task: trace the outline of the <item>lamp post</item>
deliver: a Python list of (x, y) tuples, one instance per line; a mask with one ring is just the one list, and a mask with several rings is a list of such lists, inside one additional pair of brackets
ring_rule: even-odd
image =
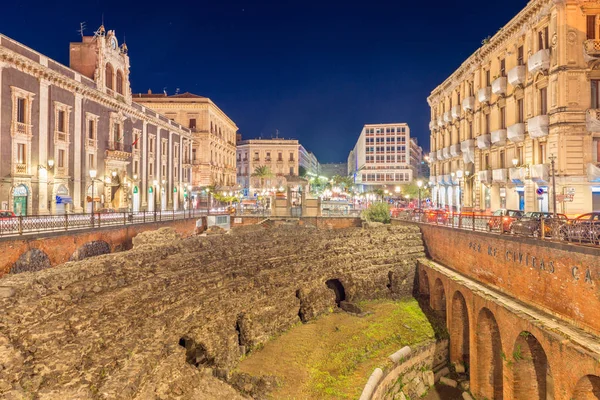
[(421, 208), (421, 189), (423, 185), (423, 181), (422, 180), (418, 180), (417, 182), (418, 190), (418, 197), (419, 201), (418, 206), (418, 210), (422, 209)]
[(91, 207), (91, 224), (93, 228), (94, 226), (94, 204), (95, 184), (95, 180), (97, 175), (97, 171), (95, 169), (91, 169), (89, 172), (90, 177), (92, 182), (92, 186)]
[(158, 191), (158, 182), (155, 178), (155, 180), (153, 180), (154, 192), (154, 196), (153, 203), (154, 201), (153, 209), (155, 217), (156, 220), (157, 199)]
[(166, 211), (166, 204), (164, 204), (162, 196), (162, 191), (165, 191), (165, 195), (166, 193), (166, 186), (165, 188), (166, 180), (164, 179), (162, 179), (161, 184), (162, 182), (161, 191), (161, 211), (160, 209), (161, 213), (163, 211), (163, 207)]
[(556, 206), (557, 206), (556, 201), (556, 195), (555, 174), (555, 165), (556, 155), (552, 154), (549, 158), (551, 160), (552, 176), (552, 189), (553, 209), (553, 215), (555, 219), (557, 217), (557, 213)]

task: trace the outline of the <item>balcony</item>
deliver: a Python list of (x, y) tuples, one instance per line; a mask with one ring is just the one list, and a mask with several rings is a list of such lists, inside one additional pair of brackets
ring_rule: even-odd
[(586, 61), (589, 61), (600, 58), (600, 39), (589, 39), (591, 40), (586, 40), (584, 43), (584, 55), (586, 59)]
[(13, 121), (13, 136), (15, 135), (19, 135), (32, 136), (32, 125), (27, 124), (19, 122)]
[(440, 161), (444, 160), (443, 154), (443, 150), (442, 149), (438, 149), (440, 150), (437, 150), (437, 157), (436, 157), (438, 161)]
[(507, 137), (511, 142), (516, 143), (522, 142), (524, 140), (525, 128), (525, 124), (523, 123), (518, 123), (512, 125), (508, 127), (507, 133)]
[(535, 138), (539, 138), (547, 136), (549, 132), (549, 119), (548, 115), (540, 115), (527, 120), (527, 126), (530, 137)]
[(461, 109), (460, 105), (456, 105), (452, 107), (451, 111), (451, 115), (453, 120), (460, 118), (461, 113)]
[(449, 111), (448, 111), (443, 114), (443, 118), (445, 123), (449, 123), (452, 122), (451, 112)]
[(96, 148), (97, 146), (97, 140), (95, 139), (91, 139), (87, 138), (85, 142), (85, 147), (90, 148)]
[(452, 157), (456, 157), (460, 155), (461, 153), (460, 143), (459, 145), (458, 143), (450, 146), (450, 153)]
[(491, 87), (487, 86), (489, 87), (485, 87), (478, 90), (478, 99), (480, 103), (487, 103), (490, 101), (491, 97)]
[(437, 182), (436, 176), (433, 176), (433, 175), (429, 177), (429, 184), (430, 186), (434, 186)]
[(66, 142), (67, 138), (67, 134), (65, 132), (55, 131), (55, 140), (58, 141), (62, 142)]
[(526, 168), (521, 167), (519, 168), (510, 168), (509, 171), (509, 179), (515, 184), (522, 185), (527, 177), (526, 174)]
[(518, 65), (520, 66), (516, 66), (508, 71), (508, 83), (509, 83), (513, 86), (521, 86), (525, 83), (526, 75), (526, 67), (523, 65)]
[(131, 157), (132, 149), (132, 145), (125, 145), (124, 143), (117, 141), (108, 141), (106, 145), (106, 157), (111, 159), (118, 160), (126, 160)]
[(589, 183), (590, 182), (599, 183), (600, 181), (600, 170), (599, 165), (594, 165), (596, 164), (589, 163), (586, 169)]
[(13, 164), (14, 166), (14, 173), (17, 174), (27, 174), (27, 164), (19, 163)]
[(450, 147), (446, 147), (444, 148), (443, 149), (443, 158), (446, 160), (451, 158), (450, 151)]
[(500, 130), (493, 131), (491, 134), (491, 143), (496, 146), (503, 146), (506, 144), (507, 134), (507, 130), (505, 129), (498, 129)]
[(445, 176), (446, 175), (438, 175), (437, 178), (437, 183), (440, 185), (444, 185), (446, 184), (444, 180)]
[(442, 184), (449, 185), (453, 184), (452, 183), (451, 179), (451, 175), (447, 174), (442, 176)]
[(474, 161), (474, 141), (473, 139), (469, 139), (462, 142), (461, 143), (461, 151), (463, 155), (463, 161), (466, 163), (473, 163)]
[(492, 172), (492, 181), (495, 183), (506, 183), (508, 178), (507, 174), (507, 170), (506, 168), (503, 168), (499, 169), (494, 169)]
[(459, 185), (459, 183), (460, 183), (458, 174), (457, 173), (453, 175), (455, 176), (451, 175), (453, 174), (449, 175), (448, 185)]
[(530, 73), (534, 74), (538, 72), (545, 72), (549, 69), (550, 63), (550, 49), (542, 49), (530, 56), (528, 60), (528, 69)]
[(492, 182), (492, 171), (490, 170), (483, 170), (478, 172), (478, 178), (481, 183), (486, 184), (491, 184)]
[(588, 109), (586, 113), (586, 126), (588, 131), (591, 132), (600, 132), (600, 109)]
[(472, 97), (465, 98), (462, 103), (463, 110), (466, 112), (475, 110), (474, 109), (475, 103), (475, 98), (474, 96), (470, 96)]
[(503, 96), (506, 94), (507, 86), (507, 78), (505, 77), (499, 77), (493, 81), (492, 84), (492, 93), (499, 96)]
[(489, 134), (485, 134), (477, 137), (477, 145), (479, 149), (486, 149), (490, 147), (491, 145), (491, 135)]
[(532, 165), (530, 168), (530, 172), (531, 180), (534, 182), (544, 184), (548, 182), (549, 180), (548, 166), (545, 164), (535, 164), (537, 165)]
[(436, 160), (436, 152), (433, 151), (429, 153), (429, 159), (431, 162), (435, 162)]

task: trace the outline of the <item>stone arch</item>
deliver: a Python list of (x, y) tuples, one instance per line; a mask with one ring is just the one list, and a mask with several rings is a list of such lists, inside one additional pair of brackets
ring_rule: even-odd
[(418, 284), (419, 295), (424, 298), (429, 298), (430, 296), (430, 286), (427, 271), (423, 268), (419, 268), (419, 286)]
[(466, 366), (470, 366), (470, 329), (468, 311), (465, 298), (460, 291), (457, 291), (453, 294), (451, 307), (452, 311), (450, 324), (449, 328), (450, 332), (450, 354), (451, 362), (461, 362)]
[(475, 394), (493, 400), (503, 400), (503, 373), (502, 348), (499, 327), (493, 314), (488, 308), (482, 308), (478, 315), (477, 324), (476, 340), (477, 346), (477, 382), (478, 386)]
[(114, 89), (114, 84), (113, 79), (114, 81), (114, 69), (110, 63), (107, 63), (105, 67), (105, 83), (106, 87), (110, 89)]
[(326, 283), (327, 287), (333, 291), (335, 295), (335, 301), (337, 306), (339, 307), (341, 302), (346, 300), (346, 296), (344, 287), (342, 283), (341, 283), (339, 279), (330, 279), (326, 281)]
[(600, 377), (595, 375), (586, 375), (579, 380), (571, 397), (572, 400), (600, 400)]
[(91, 257), (98, 256), (104, 254), (109, 254), (111, 251), (111, 246), (105, 241), (100, 240), (96, 241), (93, 241), (86, 243), (78, 248), (70, 257), (69, 261), (76, 261)]
[[(32, 189), (30, 184), (26, 182), (15, 182), (12, 186), (10, 193), (10, 201), (9, 208), (18, 215), (30, 215), (32, 208)], [(15, 207), (15, 198), (26, 197), (25, 202), (25, 210), (17, 210)]]
[(437, 278), (434, 283), (433, 290), (431, 294), (431, 308), (441, 316), (445, 322), (446, 314), (446, 299), (444, 287), (442, 282), (440, 278)]
[(179, 339), (179, 345), (186, 349), (186, 362), (197, 367), (202, 366), (210, 366), (214, 365), (214, 359), (209, 357), (208, 353), (205, 346), (200, 343), (196, 343), (193, 339), (188, 336), (184, 336)]
[(31, 249), (20, 256), (10, 269), (9, 273), (14, 274), (25, 272), (32, 272), (41, 270), (46, 269), (51, 267), (51, 263), (48, 255), (44, 252), (38, 249)]
[(553, 382), (547, 357), (545, 352), (538, 340), (530, 332), (522, 331), (515, 342), (511, 361), (513, 364), (513, 398), (516, 400), (550, 400), (554, 398), (553, 393)]

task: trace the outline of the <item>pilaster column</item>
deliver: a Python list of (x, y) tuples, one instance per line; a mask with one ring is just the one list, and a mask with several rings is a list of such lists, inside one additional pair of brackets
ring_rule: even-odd
[[(48, 168), (48, 140), (49, 134), (48, 130), (49, 110), (49, 81), (40, 78), (39, 111), (39, 123), (38, 144), (39, 148), (38, 153), (38, 163)], [(39, 192), (37, 204), (34, 204), (34, 208), (37, 208), (36, 214), (43, 215), (49, 214), (48, 205), (48, 170), (44, 168), (38, 168)]]
[(73, 211), (77, 213), (83, 212), (81, 193), (82, 175), (85, 182), (86, 171), (82, 170), (82, 122), (82, 95), (79, 93), (75, 93), (74, 114), (74, 153), (74, 161), (73, 174), (74, 178), (73, 191)]
[(173, 189), (174, 185), (173, 178), (173, 132), (169, 131), (169, 136), (167, 154), (167, 166), (168, 170), (167, 174), (168, 174), (167, 182), (166, 187), (167, 185), (167, 204), (172, 208), (174, 204), (173, 199)]
[(149, 149), (148, 149), (147, 126), (147, 121), (144, 120), (142, 130), (142, 157), (141, 180), (141, 192), (142, 190), (141, 205), (142, 209), (147, 210), (147, 199), (148, 187), (147, 183), (148, 167), (148, 155)]

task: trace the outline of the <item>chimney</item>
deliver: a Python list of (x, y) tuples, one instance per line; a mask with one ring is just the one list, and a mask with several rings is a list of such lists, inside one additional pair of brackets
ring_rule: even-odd
[(152, 94), (151, 88), (150, 90), (149, 88), (147, 94)]

